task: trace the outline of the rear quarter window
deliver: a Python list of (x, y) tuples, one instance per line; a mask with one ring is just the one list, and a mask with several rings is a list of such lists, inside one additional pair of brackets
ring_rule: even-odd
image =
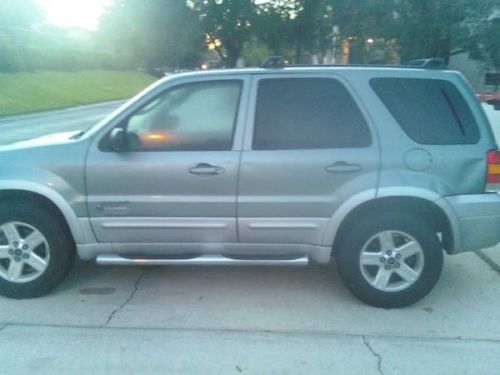
[(472, 144), (479, 142), (479, 132), (477, 124), (467, 102), (455, 86), (448, 81), (435, 79), (391, 78), (374, 78), (370, 82), (372, 88), (408, 136), (419, 144), (436, 145)]

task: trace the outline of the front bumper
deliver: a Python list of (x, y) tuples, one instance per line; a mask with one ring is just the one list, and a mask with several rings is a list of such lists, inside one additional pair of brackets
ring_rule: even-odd
[(454, 234), (454, 247), (449, 253), (457, 253), (467, 251), (472, 251), (494, 246), (500, 242), (500, 194), (475, 194), (471, 195), (461, 195), (442, 198), (446, 204), (451, 210), (450, 214), (456, 216), (451, 221), (455, 223), (453, 230)]

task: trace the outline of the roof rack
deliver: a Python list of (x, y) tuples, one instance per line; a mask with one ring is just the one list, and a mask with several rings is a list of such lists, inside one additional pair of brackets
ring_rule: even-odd
[(346, 64), (289, 64), (280, 56), (272, 56), (265, 60), (260, 66), (260, 68), (269, 69), (282, 69), (286, 67), (365, 67), (388, 68), (410, 68), (433, 69), (438, 70), (447, 68), (445, 60), (441, 58), (431, 58), (414, 60), (410, 61), (404, 65), (396, 65), (352, 64), (344, 65)]
[(446, 63), (444, 59), (440, 58), (429, 58), (425, 59), (419, 59), (410, 61), (405, 65), (412, 67), (420, 67), (426, 69), (445, 69), (446, 67)]
[(260, 66), (261, 68), (274, 69), (280, 69), (284, 68), (286, 64), (284, 60), (281, 56), (271, 56), (263, 62)]

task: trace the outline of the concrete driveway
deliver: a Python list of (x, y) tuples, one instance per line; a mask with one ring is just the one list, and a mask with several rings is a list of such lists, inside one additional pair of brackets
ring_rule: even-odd
[(3, 373), (137, 373), (226, 373), (377, 374), (492, 374), (500, 371), (500, 275), (472, 252), (447, 258), (442, 277), (434, 291), (422, 301), (406, 309), (390, 310), (372, 308), (354, 299), (341, 283), (335, 267), (277, 268), (170, 267), (152, 268), (99, 267), (89, 263), (79, 263), (64, 284), (51, 294), (39, 299), (18, 301), (0, 298), (0, 361)]
[[(43, 298), (17, 301), (0, 297), (0, 370), (2, 374), (107, 373), (120, 374), (169, 373), (237, 374), (297, 373), (302, 374), (494, 374), (500, 371), (500, 247), (480, 252), (481, 258), (472, 252), (447, 258), (442, 278), (432, 293), (414, 306), (397, 310), (376, 309), (360, 303), (342, 286), (335, 267), (279, 268), (212, 268), (192, 267), (134, 268), (98, 267), (91, 263), (78, 263), (66, 281), (53, 293)], [(120, 104), (116, 102), (43, 114), (4, 118), (0, 119), (1, 144), (59, 131), (83, 129), (95, 123)]]

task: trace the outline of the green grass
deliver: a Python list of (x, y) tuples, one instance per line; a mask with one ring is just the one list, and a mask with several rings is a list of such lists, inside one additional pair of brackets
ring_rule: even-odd
[(83, 104), (89, 104), (103, 101), (126, 98), (134, 95), (157, 79), (156, 78), (137, 71), (114, 71), (91, 70), (87, 71), (64, 72), (48, 71), (43, 71), (31, 73), (0, 73), (0, 115), (7, 115), (61, 108)]

